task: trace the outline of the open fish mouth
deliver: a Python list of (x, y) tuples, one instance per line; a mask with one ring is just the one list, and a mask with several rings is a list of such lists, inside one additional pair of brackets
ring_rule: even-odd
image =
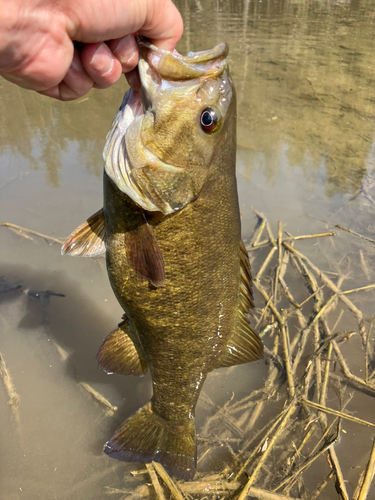
[[(203, 81), (219, 77), (227, 69), (226, 57), (228, 53), (228, 46), (222, 43), (210, 50), (193, 53), (183, 56), (174, 51), (173, 53), (159, 49), (138, 35), (137, 40), (140, 51), (140, 58), (138, 66), (141, 84), (140, 92), (130, 88), (126, 93), (107, 136), (103, 154), (106, 172), (119, 189), (126, 194), (141, 208), (149, 212), (160, 211), (166, 215), (181, 209), (198, 196), (199, 192), (196, 180), (191, 178), (183, 168), (165, 162), (145, 145), (142, 134), (146, 117), (150, 123), (157, 109), (158, 96), (166, 91), (185, 94), (195, 93)], [(190, 193), (184, 198), (173, 199), (170, 195), (174, 186), (188, 184), (184, 191)], [(159, 178), (163, 179), (162, 185)]]

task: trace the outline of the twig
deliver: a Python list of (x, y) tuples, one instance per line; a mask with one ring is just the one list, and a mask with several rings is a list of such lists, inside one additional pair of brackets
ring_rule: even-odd
[(307, 398), (302, 398), (304, 403), (310, 406), (326, 413), (334, 415), (354, 422), (359, 424), (368, 426), (375, 427), (375, 424), (358, 418), (342, 412), (327, 407), (313, 402), (306, 399)]
[(375, 470), (375, 440), (373, 440), (372, 448), (366, 470), (363, 482), (358, 499), (359, 500), (366, 500), (368, 497), (370, 487), (374, 476)]
[(0, 225), (6, 227), (14, 229), (21, 232), (34, 235), (42, 238), (48, 241), (50, 241), (56, 243), (63, 244), (63, 240), (52, 237), (20, 226), (6, 222), (1, 222)]
[(326, 285), (323, 285), (320, 287), (313, 293), (302, 302), (299, 306), (299, 308), (302, 308), (303, 304), (304, 305), (312, 298), (323, 289)]
[(287, 378), (288, 384), (289, 398), (293, 398), (295, 394), (295, 390), (294, 381), (291, 365), (290, 356), (289, 344), (289, 340), (287, 336), (287, 329), (283, 323), (280, 327), (284, 358), (285, 367)]
[(105, 397), (88, 384), (84, 382), (80, 382), (79, 385), (89, 393), (99, 402), (105, 406), (111, 413), (117, 411), (118, 407), (117, 406), (113, 406)]
[(344, 358), (336, 341), (332, 339), (332, 345), (338, 360), (340, 364), (345, 376), (349, 379), (360, 385), (361, 385), (373, 391), (375, 391), (375, 387), (372, 386), (368, 384), (363, 380), (352, 373), (347, 364)]
[(255, 468), (246, 484), (238, 498), (238, 500), (244, 500), (248, 494), (250, 488), (256, 480), (258, 474), (264, 463), (271, 451), (275, 443), (286, 426), (290, 418), (296, 409), (296, 404), (295, 400), (292, 400), (285, 412), (280, 422), (277, 430), (270, 440), (267, 448), (259, 460)]
[(284, 238), (283, 241), (295, 241), (299, 240), (315, 238), (331, 236), (335, 236), (337, 234), (333, 231), (329, 231), (331, 232), (320, 233), (308, 235), (294, 236), (289, 236), (288, 238)]
[(256, 212), (255, 212), (258, 217), (261, 221), (259, 226), (257, 234), (252, 244), (251, 243), (251, 247), (256, 247), (258, 244), (261, 236), (265, 227), (266, 221), (264, 217)]
[(156, 471), (167, 486), (176, 499), (177, 500), (184, 500), (184, 496), (177, 485), (176, 484), (171, 478), (162, 465), (156, 462), (152, 462), (152, 464)]
[(272, 312), (275, 316), (279, 324), (282, 324), (283, 321), (279, 313), (270, 297), (268, 295), (266, 291), (259, 281), (253, 281), (254, 285), (262, 295), (272, 311)]
[(356, 315), (362, 340), (363, 345), (366, 345), (367, 336), (362, 313), (346, 296), (345, 294), (341, 294), (341, 290), (316, 266), (305, 256), (286, 243), (282, 244), (292, 253), (298, 256), (305, 261), (308, 265), (327, 285), (333, 291), (339, 296), (340, 300), (344, 302), (351, 311)]
[(209, 493), (216, 495), (222, 495), (226, 493), (233, 492), (237, 491), (241, 486), (241, 483), (237, 482), (231, 482), (220, 480), (218, 481), (212, 480), (206, 479), (208, 480), (197, 482), (190, 482), (178, 483), (183, 493), (188, 494), (202, 494), (202, 492)]
[(272, 247), (266, 257), (258, 272), (254, 278), (254, 281), (260, 280), (261, 276), (262, 276), (264, 271), (268, 265), (274, 254), (277, 248), (276, 247)]
[(148, 472), (150, 476), (153, 487), (154, 487), (156, 496), (158, 500), (166, 500), (161, 486), (158, 479), (157, 475), (154, 469), (153, 464), (148, 464), (147, 462), (146, 467)]
[(253, 250), (258, 250), (256, 249), (264, 248), (264, 247), (269, 245), (270, 244), (269, 239), (259, 242), (256, 246), (253, 246), (253, 244), (246, 245), (246, 250), (249, 252)]
[(375, 240), (372, 239), (362, 235), (354, 231), (339, 224), (336, 224), (335, 227), (350, 233), (360, 238), (368, 241), (375, 244)]
[(292, 476), (288, 477), (273, 490), (276, 491), (280, 489), (284, 486), (289, 483), (288, 489), (290, 490), (292, 486), (300, 474), (305, 470), (311, 466), (314, 461), (322, 455), (335, 444), (338, 442), (340, 430), (340, 426), (339, 425), (337, 431), (336, 436), (323, 446), (321, 450), (320, 450), (314, 455), (309, 457), (304, 463), (304, 464), (295, 471)]
[(15, 421), (18, 426), (20, 423), (18, 407), (19, 407), (20, 397), (16, 391), (11, 375), (7, 367), (3, 356), (0, 351), (0, 377), (2, 378), (5, 389), (9, 399), (8, 403), (11, 407), (12, 413)]
[(329, 474), (322, 482), (312, 494), (309, 499), (310, 500), (316, 500), (320, 494), (322, 492), (334, 475), (334, 471), (332, 470)]

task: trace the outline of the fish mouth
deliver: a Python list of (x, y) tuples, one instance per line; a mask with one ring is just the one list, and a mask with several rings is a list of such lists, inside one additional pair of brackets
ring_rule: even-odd
[(152, 180), (152, 172), (161, 171), (167, 174), (171, 179), (184, 176), (183, 169), (166, 163), (144, 146), (142, 139), (142, 124), (146, 113), (151, 110), (161, 89), (170, 86), (185, 89), (190, 86), (194, 90), (204, 79), (219, 77), (227, 67), (226, 57), (228, 53), (228, 45), (223, 43), (209, 50), (194, 53), (190, 52), (185, 56), (180, 55), (177, 51), (169, 52), (158, 48), (142, 37), (137, 34), (137, 41), (140, 53), (138, 67), (141, 84), (140, 91), (129, 89), (126, 93), (107, 136), (103, 154), (106, 172), (120, 190), (126, 194), (138, 205), (145, 210), (150, 212), (159, 211), (168, 215), (184, 207), (191, 199), (186, 203), (174, 202), (165, 198), (158, 190)]

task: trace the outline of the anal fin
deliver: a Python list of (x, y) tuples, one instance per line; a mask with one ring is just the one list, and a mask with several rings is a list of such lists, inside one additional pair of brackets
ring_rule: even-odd
[(147, 363), (143, 358), (139, 349), (130, 337), (136, 335), (132, 330), (131, 321), (125, 317), (124, 321), (119, 324), (117, 328), (108, 335), (100, 348), (96, 358), (98, 363), (99, 367), (108, 373), (115, 373), (123, 375), (143, 375), (147, 370)]
[(254, 307), (251, 286), (251, 275), (249, 258), (242, 240), (240, 243), (240, 256), (241, 260), (240, 269), (241, 274), (240, 283), (240, 289), (238, 311), (237, 321), (234, 330), (229, 339), (225, 350), (218, 363), (217, 368), (238, 365), (263, 358), (263, 345), (258, 335), (250, 325), (249, 321), (250, 311)]
[(89, 257), (93, 257), (105, 253), (106, 249), (105, 244), (105, 222), (103, 208), (90, 217), (71, 234), (64, 243), (61, 251), (62, 255)]

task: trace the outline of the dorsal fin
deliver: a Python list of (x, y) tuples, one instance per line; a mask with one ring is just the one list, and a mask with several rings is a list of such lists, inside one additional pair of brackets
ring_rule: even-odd
[(103, 209), (101, 209), (90, 217), (74, 231), (71, 234), (64, 243), (62, 247), (61, 254), (64, 255), (88, 257), (94, 257), (99, 255), (105, 253), (106, 249), (105, 244), (105, 222)]
[(228, 341), (226, 349), (219, 361), (217, 368), (231, 366), (261, 359), (263, 355), (263, 345), (258, 335), (251, 327), (249, 321), (250, 310), (254, 308), (251, 286), (251, 279), (250, 264), (247, 252), (242, 241), (240, 242), (240, 254), (241, 262), (240, 266), (241, 272), (240, 289), (237, 322), (235, 328)]
[(140, 349), (136, 345), (131, 337), (135, 338), (135, 333), (132, 328), (130, 320), (125, 316), (123, 321), (119, 324), (117, 328), (108, 335), (101, 346), (97, 355), (97, 361), (100, 368), (108, 373), (115, 373), (123, 375), (143, 375), (147, 370), (147, 363), (140, 353)]

